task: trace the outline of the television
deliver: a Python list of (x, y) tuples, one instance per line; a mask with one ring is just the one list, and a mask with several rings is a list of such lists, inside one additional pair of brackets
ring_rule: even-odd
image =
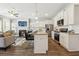
[(27, 26), (27, 21), (18, 21), (18, 26), (25, 27), (23, 26)]

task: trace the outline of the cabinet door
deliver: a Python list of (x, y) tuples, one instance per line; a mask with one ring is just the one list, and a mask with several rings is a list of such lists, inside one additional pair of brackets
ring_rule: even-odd
[(63, 47), (67, 49), (68, 47), (68, 38), (69, 40), (68, 35), (67, 33), (61, 33), (60, 36), (60, 43)]
[(45, 47), (43, 41), (44, 43), (44, 40), (40, 38), (36, 38), (35, 40), (34, 38), (34, 53), (44, 53), (45, 52), (45, 48), (43, 47)]
[(69, 46), (69, 50), (72, 51), (79, 51), (79, 35), (70, 35)]
[(74, 5), (68, 5), (64, 10), (64, 25), (67, 25), (74, 24)]
[(68, 45), (69, 35), (68, 33), (64, 33), (63, 35), (64, 39), (64, 46), (67, 50), (68, 49)]
[[(43, 49), (46, 51), (48, 50), (48, 35), (41, 35), (41, 39), (42, 43), (41, 48), (44, 47)], [(43, 46), (42, 47), (42, 45), (43, 45)]]
[(64, 25), (68, 25), (68, 12), (66, 7), (64, 10)]
[(57, 25), (57, 21), (59, 20), (58, 17), (58, 16), (57, 14), (54, 18), (54, 27), (58, 26)]
[(48, 35), (35, 35), (34, 38), (35, 36), (34, 41), (34, 53), (46, 53), (46, 50), (48, 50)]
[(60, 40), (59, 41), (62, 46), (64, 46), (64, 38), (63, 33), (60, 33)]
[(67, 11), (68, 15), (68, 21), (69, 25), (72, 24), (74, 24), (74, 5), (69, 5), (67, 9), (68, 13)]

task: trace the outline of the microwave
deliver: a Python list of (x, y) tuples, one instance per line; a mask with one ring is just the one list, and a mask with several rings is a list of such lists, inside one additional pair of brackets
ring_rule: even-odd
[(58, 20), (57, 23), (58, 26), (63, 26), (64, 24), (64, 19), (60, 19), (62, 20)]

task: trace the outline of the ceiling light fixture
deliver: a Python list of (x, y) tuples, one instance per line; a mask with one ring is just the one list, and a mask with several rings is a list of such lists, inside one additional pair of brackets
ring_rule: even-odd
[(38, 19), (37, 15), (35, 18), (36, 19)]
[(8, 13), (16, 17), (18, 17), (19, 14), (17, 12), (15, 8), (12, 8), (12, 9), (8, 11)]
[(45, 13), (45, 16), (48, 16), (48, 13)]
[(38, 17), (38, 6), (36, 2), (35, 5), (35, 10), (36, 8), (35, 13), (35, 18), (37, 21)]

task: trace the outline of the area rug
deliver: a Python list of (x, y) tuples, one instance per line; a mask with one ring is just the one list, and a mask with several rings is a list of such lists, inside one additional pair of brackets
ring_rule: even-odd
[(17, 40), (15, 42), (14, 46), (20, 47), (25, 49), (26, 48), (33, 48), (33, 42), (34, 44), (33, 40), (31, 40), (29, 41), (24, 38), (17, 38)]

